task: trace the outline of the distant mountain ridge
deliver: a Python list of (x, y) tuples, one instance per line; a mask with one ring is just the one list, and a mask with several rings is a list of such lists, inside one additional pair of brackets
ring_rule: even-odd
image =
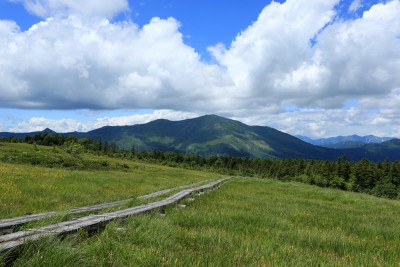
[(5, 132), (0, 132), (0, 137), (12, 137), (21, 138), (25, 138), (25, 136), (33, 136), (38, 134), (45, 133), (49, 134), (52, 133), (56, 133), (56, 132), (48, 128), (45, 129), (41, 131), (38, 131), (25, 133), (21, 133)]
[(362, 136), (355, 135), (345, 136), (341, 136), (326, 138), (312, 139), (308, 137), (300, 135), (296, 135), (296, 137), (304, 141), (314, 145), (338, 149), (352, 148), (361, 147), (366, 144), (370, 144), (373, 143), (378, 144), (395, 139), (397, 138), (392, 137), (380, 137), (372, 135)]
[[(392, 140), (377, 144), (365, 144), (360, 147), (348, 149), (334, 149), (313, 145), (300, 139), (267, 126), (250, 126), (237, 121), (213, 115), (207, 115), (201, 117), (178, 121), (171, 121), (163, 119), (153, 121), (148, 123), (129, 126), (107, 126), (84, 133), (80, 132), (62, 133), (66, 135), (72, 135), (83, 138), (89, 138), (115, 144), (122, 148), (131, 149), (133, 145), (138, 150), (178, 151), (188, 153), (208, 156), (217, 155), (225, 155), (245, 157), (290, 158), (300, 158), (333, 160), (343, 155), (352, 160), (359, 160), (365, 157), (375, 161), (387, 158), (391, 160), (400, 160), (400, 140)], [(9, 136), (22, 137), (40, 132), (22, 134), (0, 133), (0, 136)], [(54, 131), (46, 129), (49, 133)]]

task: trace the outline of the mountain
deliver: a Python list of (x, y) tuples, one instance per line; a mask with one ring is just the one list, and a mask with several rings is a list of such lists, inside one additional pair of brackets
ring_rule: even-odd
[[(118, 146), (129, 149), (134, 145), (137, 150), (179, 151), (185, 153), (204, 155), (223, 155), (253, 157), (284, 158), (300, 158), (333, 160), (344, 155), (351, 160), (360, 160), (366, 157), (372, 160), (383, 160), (387, 158), (391, 160), (400, 160), (400, 149), (399, 140), (386, 141), (380, 144), (364, 144), (360, 147), (348, 149), (336, 149), (313, 145), (298, 138), (266, 126), (250, 126), (237, 121), (213, 115), (207, 115), (201, 117), (179, 121), (157, 120), (144, 124), (129, 126), (107, 126), (85, 133), (69, 133), (81, 137), (85, 137), (114, 143)], [(377, 141), (378, 137), (368, 136), (361, 140)]]
[(27, 136), (33, 136), (39, 134), (45, 133), (49, 134), (52, 133), (56, 133), (56, 132), (48, 128), (45, 129), (41, 131), (39, 131), (24, 133), (20, 133), (4, 132), (0, 132), (0, 137), (8, 137), (25, 138)]
[(269, 127), (253, 126), (249, 126), (237, 121), (228, 119), (214, 115), (207, 115), (202, 117), (180, 121), (170, 121), (162, 119), (143, 124), (130, 126), (108, 126), (85, 133), (78, 133), (77, 136), (95, 139), (100, 139), (104, 141), (116, 143), (119, 147), (130, 148), (134, 145), (138, 150), (156, 150), (167, 151), (171, 150), (202, 155), (224, 155), (254, 157), (275, 157), (279, 158), (283, 157), (328, 158), (333, 159), (337, 153), (333, 150), (314, 146), (302, 141), (297, 138)]
[(314, 145), (338, 149), (352, 148), (361, 147), (366, 144), (375, 143), (379, 144), (390, 140), (397, 139), (392, 137), (378, 137), (373, 135), (361, 136), (356, 135), (346, 136), (340, 136), (327, 138), (313, 139), (300, 135), (295, 136), (304, 141)]
[(379, 144), (375, 143), (370, 143), (358, 148), (353, 148), (342, 150), (347, 154), (348, 159), (353, 160), (359, 160), (363, 158), (367, 158), (374, 161), (381, 161), (385, 159), (388, 159), (392, 161), (396, 160), (400, 160), (400, 139), (393, 139)]
[[(250, 126), (237, 121), (213, 115), (207, 115), (201, 117), (179, 121), (171, 121), (163, 119), (157, 120), (144, 124), (129, 126), (108, 126), (84, 133), (80, 132), (62, 133), (66, 135), (72, 135), (83, 138), (89, 138), (115, 144), (122, 148), (131, 149), (133, 145), (138, 150), (180, 151), (181, 152), (208, 156), (215, 155), (225, 155), (247, 157), (290, 158), (323, 159), (332, 160), (344, 155), (351, 160), (359, 160), (366, 158), (376, 161), (385, 159), (394, 160), (400, 160), (400, 140), (396, 139), (374, 144), (371, 140), (379, 140), (376, 138), (368, 137), (371, 142), (366, 144), (361, 141), (353, 141), (343, 137), (335, 144), (339, 147), (340, 141), (357, 143), (357, 147), (342, 149), (336, 149), (313, 145), (300, 139), (272, 128), (264, 126)], [(23, 137), (53, 130), (47, 129), (41, 132), (25, 133), (0, 133), (0, 136), (10, 136)]]

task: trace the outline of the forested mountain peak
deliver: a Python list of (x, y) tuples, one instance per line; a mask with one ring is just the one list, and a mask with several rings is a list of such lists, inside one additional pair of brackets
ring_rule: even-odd
[[(365, 157), (375, 161), (387, 158), (391, 160), (400, 160), (400, 140), (392, 140), (381, 143), (362, 144), (359, 146), (348, 149), (336, 149), (316, 146), (273, 128), (265, 126), (250, 126), (238, 121), (214, 115), (206, 115), (200, 117), (178, 121), (172, 121), (164, 119), (160, 119), (146, 123), (128, 126), (107, 126), (84, 133), (75, 132), (63, 134), (67, 136), (74, 136), (99, 140), (115, 145), (121, 148), (130, 149), (134, 146), (138, 150), (179, 151), (185, 153), (210, 156), (215, 155), (224, 155), (256, 158), (260, 157), (271, 158), (300, 158), (333, 160), (343, 155), (352, 160), (359, 160)], [(0, 133), (0, 136), (11, 136), (20, 137), (31, 136), (40, 132), (34, 133), (17, 134), (9, 133)], [(54, 133), (51, 129), (46, 129), (43, 133)]]

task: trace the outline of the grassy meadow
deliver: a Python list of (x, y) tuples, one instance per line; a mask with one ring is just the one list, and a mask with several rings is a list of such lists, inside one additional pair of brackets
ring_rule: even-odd
[[(135, 197), (160, 190), (194, 182), (210, 179), (218, 179), (220, 175), (205, 172), (193, 171), (131, 161), (90, 154), (82, 154), (79, 158), (73, 157), (59, 148), (54, 149), (51, 147), (37, 146), (35, 151), (33, 145), (0, 143), (0, 218), (7, 218), (32, 213), (37, 213), (47, 211), (61, 211), (71, 208), (113, 201)], [(66, 158), (71, 162), (92, 162), (104, 164), (103, 168), (85, 170), (85, 164), (80, 169), (76, 169), (55, 164), (50, 168), (42, 165), (55, 160), (53, 158), (61, 159)], [(24, 157), (34, 158), (36, 155), (40, 160), (39, 164), (24, 163)]]
[(187, 208), (168, 207), (165, 218), (156, 213), (131, 218), (125, 223), (112, 223), (97, 235), (88, 238), (83, 234), (63, 240), (47, 239), (27, 247), (21, 257), (15, 262), (16, 266), (400, 266), (400, 229), (398, 225), (400, 218), (400, 201), (381, 199), (367, 195), (321, 188), (295, 183), (285, 183), (271, 180), (249, 179), (233, 179), (218, 190), (196, 198), (195, 202), (187, 202)]
[[(19, 258), (14, 262), (14, 266), (400, 266), (400, 201), (379, 198), (369, 195), (324, 188), (297, 183), (255, 178), (234, 178), (217, 190), (197, 197), (194, 202), (185, 201), (188, 207), (169, 206), (165, 216), (155, 213), (133, 217), (124, 222), (112, 222), (102, 231), (90, 238), (84, 231), (63, 240), (56, 238), (45, 239), (25, 246)], [(187, 170), (92, 154), (71, 155), (58, 147), (45, 147), (22, 144), (0, 143), (0, 218), (6, 218), (25, 214), (59, 210), (135, 197), (144, 194), (193, 182), (220, 178), (221, 175), (205, 172)], [(0, 267), (6, 261), (0, 258)]]

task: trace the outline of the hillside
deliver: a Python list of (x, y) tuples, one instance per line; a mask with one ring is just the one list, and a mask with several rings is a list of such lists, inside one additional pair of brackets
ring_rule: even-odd
[[(295, 174), (301, 168), (311, 167), (314, 184), (318, 185), (324, 172), (326, 181), (335, 182), (345, 178), (339, 177), (338, 166), (350, 166), (349, 171), (355, 171), (354, 182), (346, 183), (346, 187), (357, 185), (358, 177), (370, 183), (370, 177), (365, 176), (363, 170), (374, 174), (380, 164), (364, 162), (355, 163), (294, 160), (267, 160), (236, 158), (227, 167), (236, 169), (240, 178), (231, 177), (237, 172), (229, 171), (231, 179), (219, 189), (199, 195), (195, 193), (191, 198), (165, 208), (161, 216), (158, 212), (145, 213), (131, 217), (122, 222), (116, 221), (89, 233), (83, 230), (75, 236), (59, 239), (52, 237), (42, 239), (18, 250), (14, 266), (144, 266), (175, 266), (177, 262), (182, 266), (260, 266), (269, 265), (308, 266), (368, 266), (370, 262), (383, 266), (394, 266), (399, 260), (399, 200), (381, 199), (368, 195), (301, 184), (307, 176)], [(0, 183), (4, 191), (0, 196), (0, 218), (9, 218), (26, 214), (57, 211), (120, 200), (130, 200), (112, 208), (100, 209), (95, 217), (110, 212), (123, 210), (168, 197), (172, 192), (146, 200), (132, 199), (157, 191), (196, 182), (203, 182), (218, 179), (223, 175), (210, 172), (213, 166), (222, 172), (222, 164), (211, 165), (212, 158), (203, 158), (202, 171), (173, 168), (130, 157), (110, 157), (100, 153), (81, 153), (77, 155), (70, 154), (63, 145), (59, 147), (12, 143), (0, 143)], [(87, 217), (84, 213), (47, 218), (21, 226), (22, 234), (42, 226), (79, 219), (83, 220)], [(400, 181), (394, 178), (400, 168), (398, 162), (388, 165), (394, 182)], [(257, 164), (259, 168), (254, 174), (265, 179), (247, 177), (245, 167), (254, 170)], [(267, 171), (273, 171), (278, 178), (288, 182), (271, 180)], [(0, 254), (0, 266), (9, 259), (7, 254)], [(83, 162), (82, 168), (70, 168), (73, 162)], [(281, 166), (287, 166), (286, 170), (293, 170), (288, 178), (281, 174), (286, 171)], [(258, 165), (261, 161), (273, 163), (275, 167), (269, 168), (267, 164)], [(98, 161), (102, 167), (91, 168)], [(191, 159), (196, 157), (187, 155), (181, 158)], [(377, 186), (382, 188), (382, 183), (373, 181)], [(182, 162), (182, 166), (189, 166), (188, 162)], [(208, 160), (209, 169), (203, 167)], [(330, 186), (326, 183), (319, 186)]]
[(345, 142), (341, 142), (332, 144), (321, 145), (324, 147), (336, 149), (341, 149), (356, 148), (364, 146), (367, 143), (365, 143), (361, 141), (343, 141)]
[(253, 157), (284, 158), (300, 158), (333, 160), (345, 154), (350, 160), (360, 160), (366, 157), (374, 161), (387, 159), (394, 160), (400, 160), (400, 140), (396, 139), (377, 144), (373, 143), (363, 144), (356, 148), (344, 149), (336, 149), (323, 147), (310, 144), (288, 134), (267, 126), (249, 126), (241, 122), (214, 115), (208, 115), (200, 117), (181, 121), (158, 120), (143, 124), (128, 126), (108, 126), (85, 133), (71, 133), (81, 137), (85, 137), (114, 143), (129, 150), (133, 144), (137, 150), (179, 151), (185, 153), (204, 155), (223, 155)]
[(400, 229), (397, 224), (400, 219), (400, 201), (380, 199), (371, 196), (309, 186), (297, 183), (283, 183), (271, 180), (251, 179), (233, 179), (216, 191), (194, 197), (195, 201), (183, 201), (184, 206), (170, 206), (165, 211), (165, 215), (161, 216), (156, 212), (132, 217), (123, 222), (111, 223), (94, 237), (89, 238), (83, 233), (78, 238), (52, 239), (43, 239), (36, 247), (28, 247), (16, 261), (15, 266), (43, 266), (43, 259), (47, 259), (45, 266), (249, 266), (397, 266), (400, 259), (399, 244)]
[[(373, 161), (383, 160), (387, 158), (391, 160), (400, 160), (400, 149), (399, 140), (395, 139), (381, 143), (373, 143), (383, 139), (366, 137), (360, 141), (346, 141), (340, 142), (330, 148), (309, 144), (311, 139), (304, 138), (307, 142), (300, 139), (267, 126), (250, 126), (237, 121), (213, 115), (207, 115), (201, 117), (179, 121), (171, 121), (163, 119), (157, 120), (144, 124), (129, 126), (108, 126), (84, 133), (77, 132), (65, 133), (63, 135), (100, 140), (104, 143), (113, 144), (129, 150), (134, 146), (136, 150), (178, 151), (186, 153), (209, 156), (214, 155), (225, 155), (242, 157), (279, 158), (299, 158), (333, 160), (343, 155), (352, 160), (360, 160), (366, 157)], [(47, 129), (41, 132), (29, 133), (0, 133), (0, 136), (13, 136), (22, 138), (27, 135), (31, 136), (38, 133), (53, 133), (52, 130)], [(365, 140), (370, 140), (372, 143), (364, 144)], [(343, 141), (343, 137), (336, 140)]]
[(61, 210), (77, 207), (119, 200), (141, 195), (176, 186), (205, 180), (218, 179), (221, 175), (204, 171), (185, 170), (147, 163), (139, 162), (130, 158), (113, 158), (105, 155), (90, 153), (82, 153), (75, 155), (69, 153), (62, 147), (54, 147), (37, 145), (36, 148), (31, 144), (0, 143), (0, 183), (2, 191), (0, 195), (0, 219), (19, 216), (29, 213), (37, 213)]
[(380, 144), (367, 144), (359, 148), (355, 148), (343, 150), (346, 154), (350, 160), (358, 160), (361, 158), (367, 158), (374, 161), (380, 161), (386, 159), (388, 159), (392, 161), (400, 159), (400, 139), (392, 139), (394, 140), (387, 141)]
[(366, 144), (378, 144), (395, 139), (397, 138), (392, 137), (380, 137), (372, 135), (362, 136), (355, 135), (345, 136), (339, 136), (326, 138), (312, 139), (306, 136), (298, 135), (296, 137), (308, 143), (319, 146), (330, 148), (339, 149), (354, 148), (361, 147)]
[(299, 157), (320, 159), (323, 158), (334, 159), (340, 153), (333, 150), (317, 147), (302, 141), (292, 136), (269, 127), (253, 126), (249, 126), (238, 121), (233, 120), (213, 115), (208, 115), (197, 118), (180, 121), (157, 120), (145, 124), (129, 126), (105, 127), (85, 133), (78, 133), (78, 137), (86, 137), (115, 143), (119, 146), (129, 149), (134, 145), (137, 150), (156, 150), (167, 151), (169, 150), (202, 155), (224, 155), (254, 157), (290, 157), (299, 158)]

